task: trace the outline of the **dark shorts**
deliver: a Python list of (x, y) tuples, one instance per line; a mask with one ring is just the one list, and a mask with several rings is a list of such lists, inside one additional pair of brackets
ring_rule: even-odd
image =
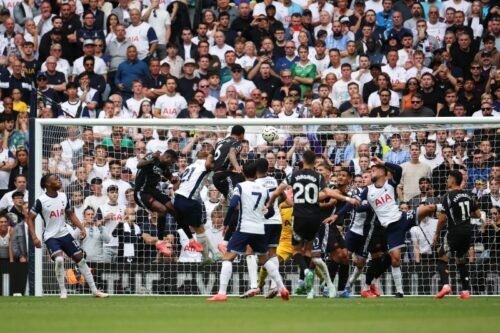
[(59, 238), (50, 238), (45, 241), (46, 247), (49, 253), (52, 258), (57, 254), (63, 251), (67, 256), (72, 258), (73, 256), (82, 252), (81, 248), (79, 246), (77, 241), (69, 234)]
[(232, 253), (241, 254), (245, 254), (246, 252), (247, 246), (250, 246), (256, 255), (263, 255), (267, 254), (268, 250), (268, 246), (265, 234), (256, 234), (244, 233), (239, 231), (235, 231), (232, 235), (229, 241), (227, 246), (227, 250)]
[(205, 220), (203, 215), (203, 204), (196, 200), (189, 199), (181, 195), (176, 195), (174, 202), (174, 208), (177, 214), (177, 218), (180, 220), (179, 223), (184, 225), (188, 225), (192, 227), (199, 227), (203, 224), (205, 224)]
[(231, 198), (235, 185), (246, 180), (242, 174), (230, 171), (220, 171), (213, 174), (212, 180), (213, 184), (217, 189), (225, 198), (229, 200)]
[(404, 213), (403, 211), (399, 221), (394, 222), (390, 224), (386, 227), (386, 234), (389, 251), (391, 251), (403, 247), (405, 244), (406, 234), (412, 227), (416, 225), (416, 220), (417, 212), (414, 210), (410, 210)]
[(470, 225), (466, 225), (462, 226), (459, 226), (448, 231), (447, 236), (448, 249), (447, 252), (449, 257), (461, 259), (466, 257), (468, 253), (469, 249), (471, 245), (472, 229)]
[(338, 249), (342, 249), (346, 248), (346, 246), (344, 238), (336, 225), (330, 225), (329, 228), (328, 240), (327, 245), (327, 252), (329, 253)]
[(138, 191), (134, 192), (134, 198), (137, 204), (143, 208), (151, 211), (155, 211), (152, 206), (153, 201), (157, 201), (164, 205), (171, 201), (170, 197), (165, 194), (157, 189), (148, 189), (150, 190)]
[(297, 245), (312, 241), (314, 241), (315, 237), (318, 232), (322, 222), (321, 216), (299, 217), (295, 216), (293, 219), (292, 229), (293, 231), (292, 245)]
[(279, 244), (281, 234), (282, 226), (281, 224), (267, 224), (266, 223), (265, 228), (266, 241), (268, 245), (268, 247), (273, 247), (277, 248)]
[(374, 228), (372, 233), (368, 240), (367, 253), (387, 252), (388, 248), (387, 245), (387, 241), (385, 229), (381, 226), (377, 224)]
[(363, 235), (360, 235), (350, 230), (348, 230), (346, 234), (345, 239), (346, 246), (349, 252), (353, 253), (360, 257), (367, 258), (367, 251), (365, 251), (367, 241), (367, 237)]

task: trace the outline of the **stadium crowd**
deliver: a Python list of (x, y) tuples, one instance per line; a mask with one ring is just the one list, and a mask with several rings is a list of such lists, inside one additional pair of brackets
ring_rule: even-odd
[[(283, 0), (279, 1), (179, 0), (109, 1), (99, 0), (0, 0), (0, 142), (0, 209), (8, 213), (0, 217), (0, 260), (26, 262), (29, 255), (24, 221), (28, 212), (29, 118), (88, 118), (111, 119), (142, 118), (281, 118), (426, 117), (496, 117), (500, 116), (500, 5), (493, 1), (336, 0)], [(356, 176), (353, 187), (370, 164), (373, 155), (404, 168), (398, 197), (403, 210), (438, 201), (446, 190), (447, 171), (461, 169), (485, 216), (476, 222), (470, 260), (480, 262), (481, 268), (497, 273), (500, 247), (499, 188), (500, 174), (498, 128), (470, 128), (409, 130), (405, 128), (318, 127), (310, 126), (303, 128), (279, 127), (279, 138), (270, 144), (263, 140), (260, 129), (248, 127), (239, 158), (243, 162), (264, 156), (269, 162), (270, 172), (279, 182), (297, 168), (303, 151), (312, 150), (333, 171), (330, 181), (333, 185), (342, 165), (352, 167)], [(187, 238), (169, 215), (166, 241), (172, 249), (171, 255), (158, 254), (155, 248), (157, 217), (136, 205), (133, 190), (138, 161), (147, 154), (172, 149), (180, 155), (174, 169), (179, 176), (200, 151), (212, 152), (217, 141), (227, 135), (227, 130), (200, 131), (163, 128), (128, 128), (120, 126), (51, 126), (44, 129), (42, 171), (59, 175), (79, 219), (86, 225), (88, 237), (81, 243), (89, 262), (200, 262), (200, 253), (186, 250)], [(208, 234), (213, 243), (221, 243), (225, 200), (208, 181), (202, 193), (206, 214)], [(437, 220), (430, 218), (410, 232), (408, 257), (419, 264), (433, 255), (430, 243)], [(162, 185), (162, 190), (173, 195), (170, 183)]]

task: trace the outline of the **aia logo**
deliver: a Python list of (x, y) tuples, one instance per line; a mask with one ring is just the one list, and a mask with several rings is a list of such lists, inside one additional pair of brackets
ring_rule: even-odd
[(49, 218), (58, 218), (64, 216), (64, 209), (61, 208), (60, 210), (56, 210), (50, 211)]
[(285, 226), (291, 226), (292, 225), (290, 221), (289, 220), (285, 220), (284, 223)]
[(376, 199), (375, 202), (375, 204), (377, 207), (387, 203), (394, 200), (393, 199), (387, 192), (386, 194), (381, 197)]

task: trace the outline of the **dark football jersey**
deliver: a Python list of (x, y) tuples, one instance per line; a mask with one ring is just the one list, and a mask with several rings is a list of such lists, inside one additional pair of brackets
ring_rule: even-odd
[(294, 198), (294, 216), (299, 216), (303, 218), (312, 217), (319, 217), (321, 214), (321, 210), (319, 206), (319, 192), (324, 189), (326, 185), (323, 176), (314, 170), (308, 169), (303, 169), (291, 174), (286, 181), (288, 185), (292, 186)]
[(231, 148), (235, 148), (238, 157), (242, 147), (240, 142), (232, 137), (228, 137), (224, 139), (217, 142), (215, 146), (214, 159), (214, 169), (217, 171), (223, 170), (227, 170), (230, 168), (229, 153)]
[[(161, 166), (157, 158), (154, 163), (144, 167), (138, 170), (136, 175), (135, 186), (136, 191), (144, 191), (150, 189), (155, 189), (161, 181), (170, 180), (172, 174), (169, 166)], [(153, 154), (149, 152), (144, 159), (149, 161), (155, 159)]]
[(444, 211), (447, 216), (448, 220), (448, 230), (458, 226), (470, 224), (471, 214), (477, 210), (477, 205), (470, 192), (465, 190), (453, 190), (448, 192), (444, 195), (442, 199), (442, 203)]

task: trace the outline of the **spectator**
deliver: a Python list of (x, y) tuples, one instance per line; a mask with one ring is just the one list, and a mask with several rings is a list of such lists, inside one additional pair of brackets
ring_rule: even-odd
[(410, 146), (410, 160), (406, 162), (401, 165), (402, 169), (402, 175), (401, 184), (403, 191), (403, 199), (406, 203), (413, 197), (419, 194), (418, 179), (423, 177), (430, 178), (431, 176), (431, 169), (428, 165), (423, 163), (419, 161), (420, 153), (420, 146), (416, 143), (412, 143)]
[(124, 219), (118, 221), (118, 223), (112, 233), (114, 237), (118, 238), (118, 261), (128, 263), (137, 262), (139, 258), (139, 245), (142, 239), (142, 233), (140, 228), (136, 222), (136, 215), (135, 210), (131, 208), (127, 208), (125, 211)]
[(137, 48), (133, 45), (127, 46), (127, 60), (121, 63), (118, 67), (114, 82), (116, 86), (121, 93), (122, 97), (126, 100), (132, 96), (132, 92), (131, 90), (132, 86), (131, 84), (133, 80), (145, 79), (149, 79), (149, 71), (146, 64), (137, 58)]
[(432, 187), (431, 178), (423, 177), (418, 180), (418, 184), (420, 193), (412, 198), (408, 201), (408, 205), (410, 209), (415, 209), (419, 206), (423, 204), (423, 205), (430, 204), (435, 204), (439, 203), (439, 199), (434, 196), (433, 185)]
[[(104, 244), (108, 243), (111, 239), (111, 237), (100, 223), (95, 220), (95, 212), (93, 208), (87, 206), (83, 213), (83, 217), (82, 222), (85, 228), (87, 235), (85, 238), (80, 241), (80, 247), (85, 251), (86, 255), (86, 261), (93, 263), (100, 263), (104, 262)], [(79, 240), (79, 228), (76, 235)]]
[(113, 234), (115, 229), (120, 222), (123, 223), (125, 214), (125, 206), (118, 203), (119, 191), (118, 187), (115, 185), (110, 185), (107, 189), (107, 197), (108, 199), (106, 203), (98, 208), (96, 216), (97, 224), (104, 226), (106, 233), (113, 236), (109, 242), (105, 243), (104, 248), (104, 262), (107, 263), (115, 262), (117, 260), (119, 243), (117, 235)]
[(432, 170), (432, 182), (436, 197), (441, 197), (445, 193), (447, 189), (447, 184), (446, 180), (448, 175), (451, 170), (456, 170), (463, 169), (464, 167), (454, 162), (452, 158), (453, 156), (453, 151), (452, 147), (448, 146), (443, 146), (441, 153), (443, 160), (443, 162)]
[(399, 134), (393, 134), (390, 141), (391, 143), (391, 148), (385, 155), (384, 160), (387, 162), (399, 165), (409, 161), (410, 159), (410, 155), (407, 151), (402, 149), (401, 146), (402, 141), (401, 140), (401, 135)]
[(433, 169), (440, 165), (444, 161), (442, 156), (440, 154), (436, 154), (436, 141), (432, 140), (428, 140), (425, 144), (425, 152), (422, 153), (419, 158), (420, 162), (424, 163), (428, 165)]
[(4, 264), (13, 261), (13, 257), (11, 249), (9, 245), (14, 232), (14, 227), (11, 226), (8, 216), (4, 213), (0, 213), (0, 263)]
[(410, 229), (411, 238), (413, 245), (413, 253), (418, 272), (420, 283), (419, 293), (424, 294), (430, 294), (431, 279), (434, 272), (433, 268), (435, 264), (435, 259), (434, 250), (432, 242), (436, 233), (438, 221), (437, 219), (426, 217), (425, 219), (421, 220), (418, 226), (415, 226)]
[(112, 160), (109, 164), (109, 173), (110, 177), (104, 181), (102, 185), (103, 187), (103, 192), (109, 193), (108, 188), (118, 188), (118, 203), (121, 205), (127, 205), (127, 200), (125, 194), (127, 189), (131, 188), (131, 185), (125, 181), (121, 180), (122, 167), (120, 161), (116, 160)]
[[(12, 258), (13, 262), (28, 263), (29, 257), (29, 247), (30, 237), (28, 233), (28, 227), (26, 218), (23, 218), (15, 225), (13, 233), (11, 237), (10, 250), (12, 254)], [(25, 217), (28, 213), (28, 209), (27, 204), (23, 204), (23, 213)]]
[(24, 206), (28, 203), (24, 201), (25, 193), (20, 191), (15, 191), (12, 195), (12, 206), (8, 210), (9, 215), (14, 225), (15, 224), (25, 221), (25, 215)]
[(468, 188), (472, 188), (477, 181), (481, 181), (485, 184), (487, 183), (491, 170), (484, 162), (483, 153), (479, 150), (475, 150), (473, 153), (473, 160), (467, 172), (468, 178)]
[(12, 190), (16, 188), (15, 182), (16, 178), (20, 175), (28, 177), (28, 152), (25, 147), (21, 146), (22, 147), (17, 147), (15, 156), (16, 166), (10, 171), (9, 180), (9, 190)]
[(98, 208), (104, 205), (107, 201), (107, 197), (103, 195), (102, 186), (102, 179), (97, 177), (90, 179), (90, 186), (91, 194), (85, 198), (83, 206), (86, 207), (90, 207), (96, 212)]
[(403, 110), (403, 112), (399, 115), (402, 117), (434, 117), (435, 115), (434, 111), (428, 108), (423, 105), (423, 99), (421, 94), (419, 93), (415, 93), (412, 97), (411, 101), (412, 107), (408, 109)]

